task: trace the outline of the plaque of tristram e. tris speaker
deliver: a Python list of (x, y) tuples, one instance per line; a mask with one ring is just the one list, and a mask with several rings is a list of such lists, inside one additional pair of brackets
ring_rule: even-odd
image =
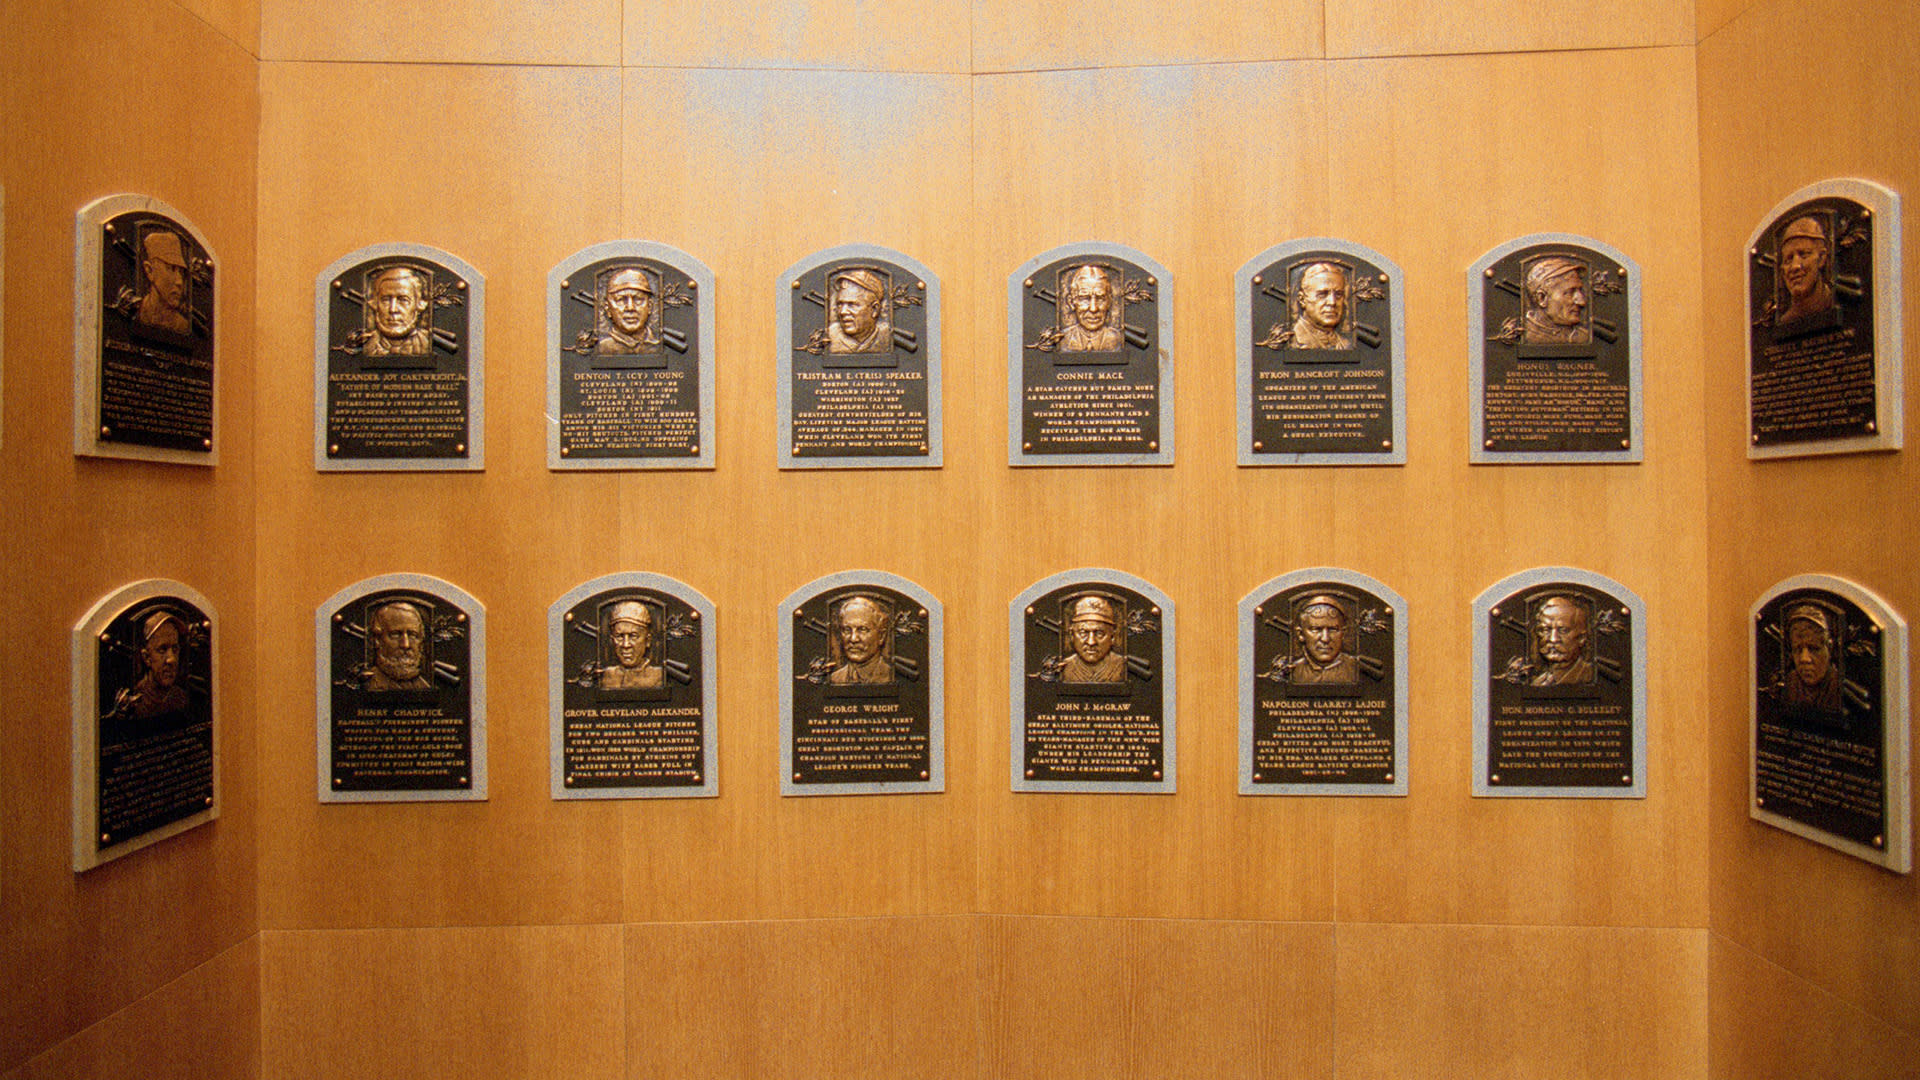
[(1080, 569), (1050, 576), (1022, 592), (1010, 606), (1011, 789), (1024, 792), (1174, 793), (1176, 780), (1174, 610), (1166, 595), (1142, 579), (1107, 569)]
[(553, 470), (713, 468), (713, 276), (703, 263), (676, 249), (655, 243), (620, 241), (594, 245), (567, 258), (548, 274), (548, 464)]
[(214, 256), (204, 236), (177, 211), (158, 199), (125, 193), (98, 199), (78, 211), (76, 230), (75, 295), (74, 453), (206, 465), (217, 465), (216, 438), (217, 395), (215, 314), (217, 297)]
[(1640, 272), (1636, 264), (1620, 251), (1596, 239), (1560, 234), (1533, 234), (1505, 243), (1482, 256), (1468, 271), (1471, 406), (1473, 413), (1470, 459), (1473, 463), (1631, 463), (1643, 460)]
[(174, 581), (150, 580), (128, 585), (101, 599), (74, 628), (72, 641), (73, 869), (83, 871), (216, 818), (219, 811), (216, 627), (211, 604), (198, 591)]
[(1848, 581), (1821, 575), (1803, 575), (1779, 582), (1752, 607), (1753, 725), (1751, 731), (1750, 813), (1753, 818), (1897, 872), (1911, 870), (1907, 634), (1905, 622), (1875, 594)]
[(1406, 795), (1406, 605), (1397, 593), (1369, 577), (1340, 569), (1318, 568), (1282, 575), (1253, 590), (1240, 602), (1240, 793), (1244, 795)]
[(1474, 600), (1474, 795), (1498, 797), (1644, 798), (1646, 794), (1646, 617), (1640, 599), (1619, 583), (1585, 570), (1548, 566), (1523, 572), (1496, 583)]
[(419, 574), (389, 574), (363, 580), (328, 599), (316, 612), (316, 668), (318, 793), (321, 802), (484, 800), (487, 796), (485, 717), (485, 611), (475, 598), (445, 581)]
[(315, 287), (315, 468), (322, 471), (389, 470), (481, 470), (484, 466), (484, 279), (472, 266), (450, 254), (424, 245), (392, 243), (370, 246), (338, 259), (317, 277)]
[(942, 465), (940, 282), (928, 268), (900, 252), (869, 245), (847, 245), (819, 252), (786, 269), (777, 280), (778, 312), (776, 341), (780, 468), (936, 468)]
[(713, 605), (699, 593), (674, 579), (630, 571), (594, 579), (563, 595), (549, 610), (549, 678), (551, 793), (554, 799), (708, 797), (719, 794), (715, 766), (715, 647)]
[(1746, 249), (1748, 282), (1749, 458), (1900, 449), (1903, 439), (1900, 204), (1896, 192), (1865, 180), (1835, 179), (1802, 188), (1779, 203), (1749, 237)]
[(944, 729), (943, 610), (937, 598), (905, 578), (873, 571), (848, 571), (817, 579), (791, 594), (779, 605), (782, 795), (888, 794), (944, 791)]
[(1171, 465), (1173, 461), (1173, 302), (1171, 277), (1163, 267), (1138, 251), (1113, 244), (1081, 243), (1053, 249), (1024, 263), (1009, 277), (1009, 462), (1014, 465)]
[(1268, 249), (1242, 265), (1235, 278), (1239, 465), (1405, 464), (1404, 310), (1400, 269), (1383, 255), (1350, 242), (1320, 238), (1293, 241)]

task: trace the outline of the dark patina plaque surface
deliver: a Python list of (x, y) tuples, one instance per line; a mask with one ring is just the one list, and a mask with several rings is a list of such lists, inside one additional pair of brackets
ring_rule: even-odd
[(1637, 597), (1623, 586), (1597, 574), (1567, 567), (1544, 567), (1513, 575), (1491, 587), (1474, 601), (1474, 796), (1640, 798), (1646, 795), (1645, 611)]

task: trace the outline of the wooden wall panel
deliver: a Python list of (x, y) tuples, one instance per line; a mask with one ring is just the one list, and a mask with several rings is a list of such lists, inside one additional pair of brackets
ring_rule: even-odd
[[(546, 0), (532, 4), (511, 0), (469, 0), (456, 6), (425, 0), (338, 0), (322, 5), (293, 0), (260, 0), (260, 57), (269, 60), (391, 61), (424, 63), (553, 64), (618, 65), (622, 30), (622, 0)], [(374, 128), (380, 111), (369, 105), (341, 126)], [(583, 123), (581, 137), (591, 140), (597, 130)], [(459, 113), (446, 113), (441, 121), (460, 124)], [(567, 114), (558, 103), (548, 114), (556, 118)]]
[(1760, 0), (1695, 0), (1695, 33), (1699, 42), (1705, 40), (1755, 6)]
[[(883, 0), (854, 4), (822, 4), (809, 0), (779, 0), (775, 3), (735, 0), (703, 4), (694, 18), (686, 11), (639, 0), (625, 3), (624, 64), (643, 67), (780, 68), (963, 73), (969, 70), (970, 23), (967, 0)], [(862, 116), (841, 118), (850, 127), (876, 134)]]
[[(1521, 0), (1496, 9), (1476, 2), (1428, 3), (1417, 0), (1325, 0), (1326, 57), (1411, 57), (1457, 53), (1536, 52), (1691, 45), (1695, 42), (1692, 5), (1658, 0)], [(1607, 92), (1572, 95), (1581, 104), (1565, 106), (1547, 104), (1578, 83), (1562, 83), (1554, 92), (1534, 98), (1505, 97), (1515, 141), (1527, 141), (1539, 128), (1604, 115)], [(1632, 133), (1630, 126), (1620, 132), (1624, 138)]]
[(259, 53), (261, 16), (261, 0), (177, 0), (190, 12), (230, 39), (243, 50), (256, 57)]
[(1920, 1037), (1902, 1032), (1715, 933), (1709, 944), (1710, 1023), (1710, 1075), (1719, 1080), (1786, 1080), (1805, 1077), (1843, 1075), (1854, 1080), (1910, 1080), (1920, 1073)]
[[(1009, 0), (972, 0), (972, 71), (982, 73), (1259, 61), (1316, 58), (1322, 54), (1322, 0), (1254, 0), (1191, 12), (1144, 0), (1120, 0), (1098, 5), (1063, 2), (1035, 4)], [(1129, 128), (1122, 117), (1112, 116), (1098, 123), (1117, 134)], [(1100, 114), (1082, 115), (1082, 124)]]

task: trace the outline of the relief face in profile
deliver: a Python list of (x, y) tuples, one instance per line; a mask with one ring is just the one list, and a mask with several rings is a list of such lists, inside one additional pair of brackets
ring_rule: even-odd
[(1588, 654), (1589, 636), (1589, 618), (1585, 605), (1569, 597), (1555, 596), (1547, 599), (1537, 610), (1532, 630), (1535, 647), (1543, 668), (1529, 682), (1530, 686), (1543, 687), (1582, 685), (1594, 682), (1595, 668)]
[(1113, 352), (1121, 349), (1123, 341), (1112, 271), (1105, 267), (1089, 264), (1072, 269), (1068, 274), (1061, 298), (1063, 336), (1058, 347), (1064, 352)]
[(1127, 676), (1125, 655), (1116, 650), (1118, 625), (1113, 603), (1101, 596), (1083, 596), (1072, 602), (1067, 630), (1073, 651), (1061, 669), (1061, 681), (1069, 683), (1123, 683)]
[(598, 355), (631, 355), (657, 352), (661, 344), (653, 322), (655, 296), (653, 287), (645, 271), (634, 266), (618, 270), (607, 279), (601, 306), (604, 333), (593, 349)]
[(888, 311), (888, 289), (886, 279), (871, 269), (852, 268), (835, 272), (829, 279), (828, 349), (831, 354), (856, 354), (889, 352), (892, 347), (891, 337), (892, 329)]
[(377, 607), (370, 621), (368, 635), (374, 649), (374, 666), (364, 685), (365, 690), (378, 692), (432, 689), (432, 683), (424, 676), (426, 633), (426, 622), (418, 606), (408, 601), (392, 601)]
[(369, 283), (367, 301), (368, 319), (372, 332), (365, 349), (367, 356), (398, 356), (421, 357), (431, 355), (431, 328), (427, 316), (432, 306), (429, 284), (424, 275), (411, 267), (395, 266), (379, 271)]
[(188, 296), (188, 268), (184, 246), (178, 233), (165, 229), (153, 229), (146, 232), (141, 242), (142, 249), (141, 268), (147, 287), (135, 312), (137, 323), (184, 335), (191, 331)]
[(1779, 279), (1788, 296), (1788, 306), (1776, 317), (1776, 323), (1783, 323), (1831, 312), (1835, 306), (1835, 297), (1830, 278), (1831, 257), (1829, 239), (1819, 218), (1814, 215), (1805, 215), (1790, 222), (1781, 232), (1778, 253)]
[(892, 623), (891, 614), (883, 606), (864, 596), (856, 596), (840, 602), (833, 613), (831, 631), (842, 662), (829, 673), (829, 682), (833, 685), (884, 685), (894, 682), (894, 669), (889, 659)]
[(1301, 272), (1294, 301), (1296, 311), (1291, 346), (1296, 349), (1349, 350), (1353, 347), (1352, 338), (1345, 328), (1349, 305), (1350, 282), (1345, 268), (1334, 263), (1320, 262), (1309, 265)]
[(654, 617), (648, 605), (636, 600), (624, 600), (614, 604), (608, 615), (606, 629), (615, 662), (600, 669), (598, 683), (600, 689), (657, 689), (662, 686), (663, 668), (650, 662), (654, 628)]
[(1581, 262), (1558, 256), (1550, 256), (1533, 262), (1526, 274), (1524, 288), (1527, 305), (1523, 340), (1524, 344), (1589, 344), (1592, 339), (1592, 330), (1586, 323), (1586, 310), (1590, 302), (1586, 280), (1587, 268)]

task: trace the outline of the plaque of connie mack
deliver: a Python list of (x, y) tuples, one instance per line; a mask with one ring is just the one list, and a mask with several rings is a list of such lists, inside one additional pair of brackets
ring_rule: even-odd
[(1563, 234), (1533, 234), (1500, 245), (1477, 260), (1468, 271), (1470, 379), (1472, 415), (1470, 459), (1473, 463), (1635, 463), (1643, 460), (1640, 270), (1624, 253), (1598, 240)]
[(1750, 815), (1755, 819), (1902, 874), (1911, 870), (1907, 634), (1905, 623), (1879, 596), (1851, 582), (1822, 575), (1804, 575), (1781, 581), (1752, 606), (1753, 719), (1750, 746)]
[(337, 260), (319, 275), (315, 284), (315, 468), (321, 471), (425, 470), (480, 470), (484, 468), (484, 280), (476, 269), (451, 254), (424, 245), (392, 243), (369, 246)]
[(1140, 578), (1106, 569), (1080, 569), (1050, 576), (1022, 592), (1010, 606), (1010, 758), (1012, 791), (1030, 792), (1174, 793), (1176, 776), (1174, 638), (1174, 610), (1165, 594)]
[(710, 797), (718, 794), (715, 766), (715, 649), (713, 605), (703, 595), (672, 578), (630, 571), (594, 579), (563, 595), (549, 610), (549, 678), (551, 793), (554, 799), (682, 797)]
[(1646, 612), (1638, 597), (1617, 582), (1585, 570), (1545, 566), (1513, 575), (1493, 585), (1474, 601), (1474, 796), (1483, 797), (1644, 798), (1646, 794)]
[(74, 347), (74, 453), (204, 465), (216, 465), (216, 261), (204, 236), (176, 210), (154, 197), (125, 194), (96, 199), (78, 212), (76, 228)]
[(782, 795), (882, 794), (944, 791), (944, 612), (937, 598), (905, 578), (874, 571), (847, 571), (815, 580), (792, 593), (779, 605)]
[(484, 800), (487, 796), (485, 720), (485, 611), (475, 598), (445, 581), (419, 574), (389, 574), (366, 579), (330, 597), (315, 613), (318, 795), (321, 802)]
[(217, 818), (219, 810), (216, 626), (211, 604), (200, 593), (181, 583), (155, 579), (130, 584), (99, 600), (74, 628), (72, 637), (73, 869), (83, 871)]
[(1173, 302), (1171, 277), (1163, 267), (1138, 251), (1113, 244), (1081, 243), (1054, 249), (1024, 263), (1009, 277), (1008, 352), (1009, 463), (1013, 465), (1171, 465), (1173, 461)]
[(1898, 195), (1883, 186), (1858, 179), (1836, 179), (1802, 188), (1777, 205), (1749, 238), (1746, 251), (1748, 280), (1749, 458), (1758, 458), (1900, 449), (1903, 441), (1903, 386), (1900, 206)]

